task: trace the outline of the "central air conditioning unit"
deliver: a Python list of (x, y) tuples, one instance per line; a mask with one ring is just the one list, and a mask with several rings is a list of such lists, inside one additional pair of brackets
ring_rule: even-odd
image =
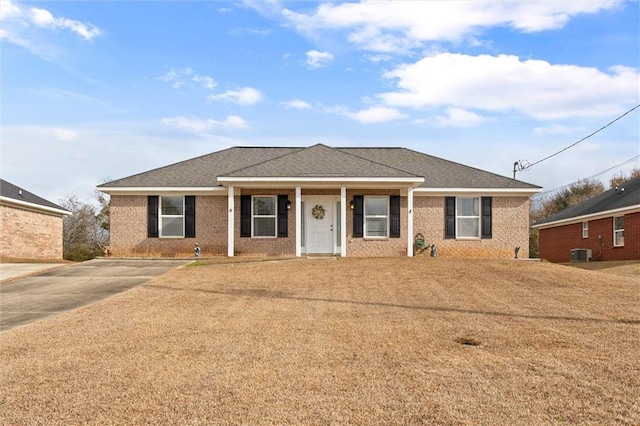
[(570, 260), (572, 263), (575, 262), (587, 262), (591, 260), (592, 254), (592, 250), (590, 249), (581, 248), (577, 248), (575, 249), (571, 249), (571, 253)]

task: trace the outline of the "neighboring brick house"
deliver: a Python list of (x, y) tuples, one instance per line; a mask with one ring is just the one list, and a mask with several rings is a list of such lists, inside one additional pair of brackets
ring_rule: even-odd
[(530, 196), (540, 191), (540, 187), (403, 148), (333, 148), (320, 144), (305, 148), (235, 147), (103, 184), (97, 189), (110, 195), (110, 247), (114, 256), (193, 256), (195, 243), (199, 244), (203, 256), (222, 255), (277, 255), (296, 256), (316, 254), (347, 256), (413, 256), (417, 234), (423, 234), (425, 244), (435, 244), (438, 256), (490, 257), (513, 257), (515, 247), (520, 247), (520, 257), (528, 257), (529, 211)]
[(37, 260), (61, 260), (63, 256), (63, 217), (72, 213), (59, 206), (19, 187), (8, 182), (0, 179), (0, 258), (4, 261)]
[[(640, 177), (630, 180), (536, 224), (532, 227), (539, 229), (539, 257), (552, 262), (569, 262), (573, 260), (587, 260), (583, 258), (578, 259), (576, 249), (585, 249), (590, 261), (635, 260), (640, 260)], [(572, 260), (572, 250), (575, 256)]]

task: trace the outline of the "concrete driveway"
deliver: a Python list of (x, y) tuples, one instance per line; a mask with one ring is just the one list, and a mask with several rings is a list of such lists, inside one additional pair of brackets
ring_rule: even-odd
[(188, 264), (192, 260), (155, 260), (96, 259), (91, 261), (76, 264), (44, 272), (36, 276), (32, 276), (0, 285), (0, 331), (7, 330), (92, 303), (144, 283), (175, 268)]

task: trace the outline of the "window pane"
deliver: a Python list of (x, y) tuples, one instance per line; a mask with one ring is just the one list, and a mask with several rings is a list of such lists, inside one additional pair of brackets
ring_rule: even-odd
[(387, 222), (386, 218), (366, 218), (366, 237), (387, 237)]
[(615, 217), (614, 220), (614, 229), (618, 230), (623, 229), (624, 229), (624, 217), (622, 216), (620, 217)]
[(614, 245), (617, 246), (623, 246), (624, 244), (624, 231), (616, 231), (614, 237)]
[(463, 198), (457, 197), (457, 216), (479, 216), (479, 202), (480, 202), (479, 198)]
[(471, 218), (459, 218), (457, 224), (457, 237), (463, 237), (461, 238), (470, 237), (476, 238), (480, 236), (479, 231), (479, 219)]
[(162, 232), (162, 236), (165, 237), (176, 236), (183, 237), (183, 217), (161, 217), (162, 226), (161, 224)]
[(365, 215), (370, 216), (380, 215), (385, 216), (387, 215), (387, 197), (365, 197)]
[(266, 218), (254, 217), (254, 236), (265, 236), (276, 237), (275, 227), (276, 229), (275, 223), (276, 224), (275, 218)]
[(183, 197), (161, 197), (161, 215), (183, 215)]
[(253, 197), (253, 215), (275, 215), (275, 197)]

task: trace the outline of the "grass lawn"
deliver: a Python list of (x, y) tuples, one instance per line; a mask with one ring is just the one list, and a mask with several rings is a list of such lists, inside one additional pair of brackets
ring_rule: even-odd
[(623, 266), (625, 273), (610, 274), (615, 268), (594, 271), (553, 264), (523, 261), (466, 261), (423, 257), (410, 259), (329, 259), (210, 264), (178, 269), (132, 290), (87, 307), (0, 334), (0, 424), (364, 424), (475, 424), (497, 425), (566, 424), (640, 424), (640, 264)]

